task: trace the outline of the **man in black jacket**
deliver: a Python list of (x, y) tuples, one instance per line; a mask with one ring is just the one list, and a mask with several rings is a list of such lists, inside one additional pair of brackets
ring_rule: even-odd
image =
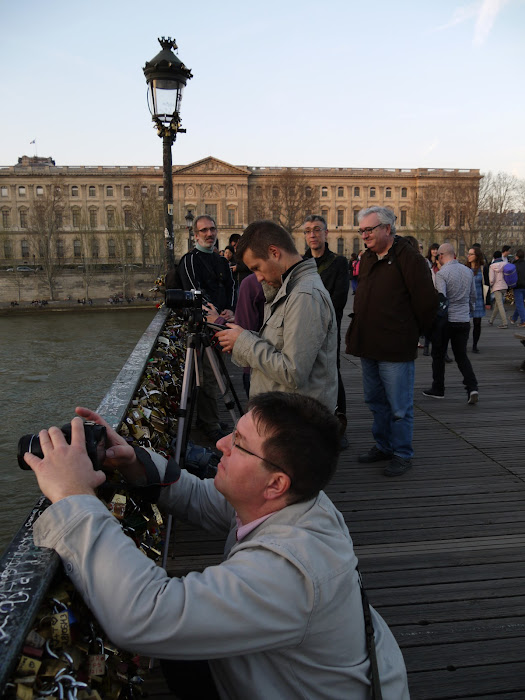
[[(344, 425), (346, 425), (346, 396), (340, 372), (340, 356), (341, 322), (348, 295), (350, 282), (348, 262), (346, 258), (329, 250), (327, 239), (327, 223), (321, 215), (311, 215), (306, 217), (303, 228), (306, 242), (309, 248), (304, 257), (309, 258), (313, 257), (324, 285), (330, 295), (336, 316), (338, 337), (337, 342), (337, 354), (338, 392), (336, 413)], [(348, 445), (347, 439), (343, 436), (340, 448), (345, 449)]]
[[(175, 287), (188, 291), (193, 289), (201, 290), (206, 298), (206, 302), (211, 302), (228, 320), (233, 316), (234, 292), (234, 283), (228, 262), (216, 252), (217, 229), (215, 221), (208, 215), (197, 216), (194, 223), (195, 248), (181, 258), (175, 277)], [(217, 388), (214, 375), (206, 358), (203, 362), (203, 381), (198, 395), (197, 406), (197, 426), (213, 441), (219, 440), (223, 434), (220, 429), (217, 402)]]

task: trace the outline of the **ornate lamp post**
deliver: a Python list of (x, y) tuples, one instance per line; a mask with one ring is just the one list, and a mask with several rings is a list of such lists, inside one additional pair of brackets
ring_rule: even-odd
[(179, 113), (183, 90), (187, 81), (193, 77), (191, 72), (171, 50), (178, 48), (174, 39), (161, 37), (157, 39), (163, 48), (152, 60), (146, 63), (143, 70), (148, 86), (148, 105), (158, 134), (163, 140), (163, 171), (164, 193), (164, 211), (167, 266), (168, 270), (174, 267), (173, 199), (172, 164), (172, 155), (171, 148), (178, 132), (186, 133), (181, 127), (181, 122)]
[(194, 216), (191, 210), (187, 210), (187, 213), (185, 217), (186, 226), (188, 230), (188, 251), (190, 251), (192, 247), (192, 240), (193, 224)]

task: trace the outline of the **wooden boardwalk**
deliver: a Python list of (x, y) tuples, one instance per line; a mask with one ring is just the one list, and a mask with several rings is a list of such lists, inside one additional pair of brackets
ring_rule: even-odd
[[(359, 465), (355, 456), (372, 445), (370, 414), (363, 400), (359, 359), (342, 354), (342, 373), (347, 392), (349, 448), (342, 454), (338, 471), (327, 491), (343, 514), (351, 532), (370, 600), (388, 622), (405, 655), (412, 700), (441, 700), (447, 698), (466, 698), (507, 700), (525, 698), (525, 466), (523, 440), (525, 373), (519, 371), (525, 353), (512, 328), (502, 330), (483, 322), (479, 355), (470, 355), (479, 383), (480, 399), (478, 405), (469, 407), (456, 364), (446, 365), (446, 399), (436, 400), (422, 396), (421, 391), (431, 385), (431, 358), (421, 357), (416, 361), (414, 467), (401, 477), (389, 478), (382, 475), (383, 464)], [(183, 525), (177, 528), (174, 558), (169, 560), (170, 573), (175, 575), (219, 561), (223, 543)], [(242, 397), (238, 373), (233, 367), (234, 381)], [(158, 685), (153, 694), (163, 694)]]

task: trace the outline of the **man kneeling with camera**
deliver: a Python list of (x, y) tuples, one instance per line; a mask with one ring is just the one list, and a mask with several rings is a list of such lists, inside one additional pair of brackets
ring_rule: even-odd
[[(178, 660), (170, 686), (178, 697), (217, 697), (225, 699), (315, 698), (364, 700), (370, 696), (371, 674), (356, 556), (344, 519), (323, 491), (338, 465), (339, 421), (317, 400), (297, 394), (273, 392), (255, 396), (233, 432), (216, 443), (222, 454), (215, 479), (201, 480), (151, 451), (131, 447), (95, 413), (82, 407), (75, 411), (83, 418), (107, 426), (108, 446), (104, 468), (117, 470), (134, 485), (161, 485), (158, 507), (226, 538), (223, 563), (174, 579), (140, 552), (94, 492), (105, 480), (104, 472), (95, 470), (86, 452), (84, 428), (79, 417), (72, 420), (71, 445), (56, 426), (39, 433), (43, 459), (26, 452), (25, 459), (37, 476), (40, 488), (52, 503), (34, 525), (35, 544), (55, 549), (64, 562), (65, 569), (111, 639), (122, 648), (161, 659)], [(409, 698), (404, 662), (399, 647), (383, 619), (371, 608), (381, 692), (384, 700)], [(183, 663), (194, 671), (185, 690)]]

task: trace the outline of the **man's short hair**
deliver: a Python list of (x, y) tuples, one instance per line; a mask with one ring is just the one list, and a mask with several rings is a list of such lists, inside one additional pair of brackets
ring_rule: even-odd
[(298, 254), (298, 253), (291, 235), (283, 228), (271, 220), (260, 220), (252, 223), (246, 228), (238, 243), (236, 253), (238, 259), (242, 259), (248, 247), (255, 257), (265, 260), (269, 257), (268, 249), (271, 244), (282, 249), (286, 252), (292, 254)]
[(370, 214), (376, 214), (378, 217), (381, 224), (386, 225), (390, 225), (392, 234), (396, 234), (396, 227), (395, 225), (396, 217), (393, 211), (387, 207), (373, 206), (360, 210), (358, 213), (358, 222), (360, 223), (362, 219)]
[(241, 238), (241, 235), (237, 233), (233, 233), (235, 234), (231, 234), (229, 238), (229, 245), (233, 245), (236, 242)]
[(450, 255), (455, 256), (455, 251), (454, 247), (450, 242), (446, 242), (442, 244), (441, 245), (438, 250), (443, 254), (446, 255)]
[[(291, 483), (289, 494), (289, 502), (297, 502), (306, 501), (314, 497), (328, 484), (336, 469), (340, 448), (341, 424), (328, 408), (312, 397), (284, 392), (268, 392), (257, 395), (248, 402), (248, 410), (252, 411), (256, 427), (260, 434), (265, 436), (263, 447), (263, 456), (275, 465), (282, 465), (282, 471), (290, 475)], [(272, 466), (266, 465), (270, 470), (277, 471)]]
[(493, 252), (493, 259), (502, 257), (502, 252), (498, 250)]
[(511, 250), (511, 246), (509, 245), (504, 245), (502, 248), (502, 252), (507, 252)]
[(194, 232), (197, 232), (197, 224), (200, 220), (205, 219), (212, 221), (214, 226), (217, 227), (215, 220), (212, 216), (205, 214), (196, 217), (193, 224), (193, 228)]
[(325, 231), (327, 228), (327, 223), (324, 217), (320, 215), (309, 215), (305, 217), (304, 223), (317, 222), (319, 222), (323, 224)]

